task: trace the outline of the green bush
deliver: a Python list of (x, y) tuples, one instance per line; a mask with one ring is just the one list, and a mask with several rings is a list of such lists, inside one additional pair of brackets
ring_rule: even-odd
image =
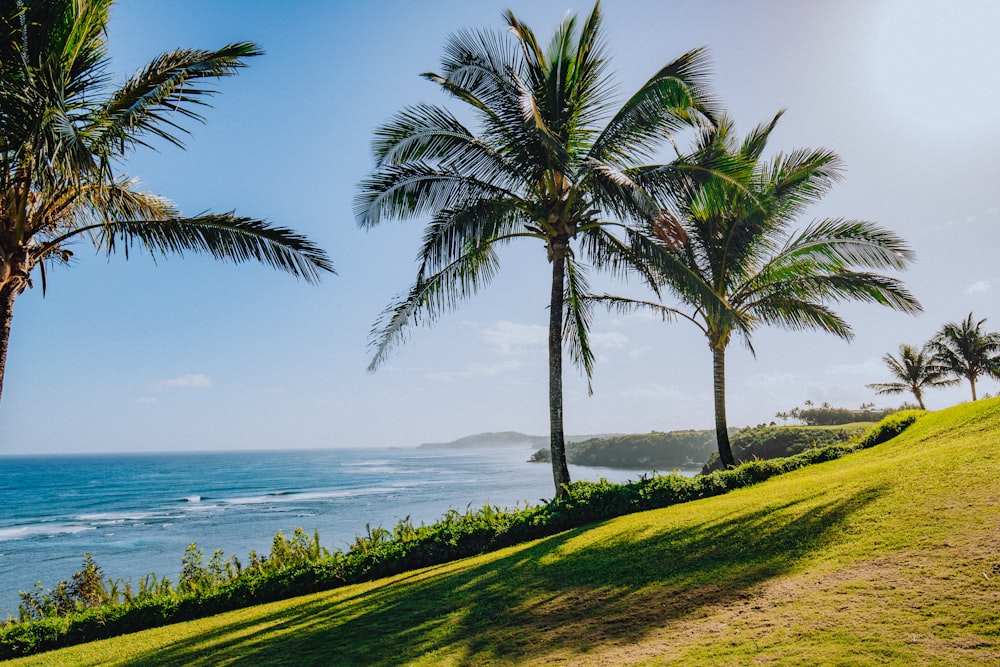
[[(764, 426), (746, 429), (739, 432), (731, 439), (731, 446), (737, 464), (757, 459), (782, 458), (798, 454), (808, 449), (841, 443), (859, 435), (866, 429), (862, 425), (845, 425), (838, 427), (817, 428), (800, 426)], [(718, 453), (714, 452), (702, 469), (703, 474), (723, 469)]]
[[(862, 436), (845, 443), (813, 448), (791, 457), (750, 461), (735, 468), (689, 478), (677, 474), (648, 476), (622, 485), (605, 481), (571, 483), (566, 495), (541, 505), (504, 509), (489, 505), (462, 513), (452, 508), (435, 524), (414, 526), (408, 517), (399, 521), (392, 531), (367, 525), (365, 534), (358, 535), (347, 551), (330, 552), (320, 546), (318, 533), (311, 537), (298, 527), (290, 540), (280, 533), (273, 540), (271, 553), (263, 558), (252, 552), (244, 568), (235, 557), (227, 562), (218, 550), (206, 566), (201, 550), (194, 544), (184, 553), (182, 577), (176, 586), (151, 574), (143, 578), (135, 594), (128, 582), (107, 583), (89, 555), (85, 557), (84, 569), (74, 577), (75, 588), (63, 581), (51, 593), (38, 586), (32, 598), (38, 609), (0, 627), (0, 658), (10, 658), (78, 643), (104, 638), (364, 581), (463, 558), (633, 512), (658, 508), (725, 493), (810, 464), (836, 459), (854, 451), (880, 444), (900, 433), (923, 413), (916, 410), (892, 414)], [(72, 605), (66, 605), (63, 593), (75, 591)]]
[[(594, 438), (580, 442), (570, 442), (566, 444), (567, 461), (571, 464), (631, 469), (668, 470), (701, 466), (715, 449), (715, 430), (686, 430)], [(531, 461), (542, 462), (550, 460), (549, 448), (543, 448), (532, 454)]]

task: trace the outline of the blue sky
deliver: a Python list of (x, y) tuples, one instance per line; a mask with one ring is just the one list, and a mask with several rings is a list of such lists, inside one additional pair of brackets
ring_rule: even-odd
[[(567, 10), (588, 13), (591, 4), (560, 1), (310, 2), (284, 3), (241, 0), (126, 0), (115, 7), (110, 29), (113, 71), (122, 79), (160, 52), (176, 47), (214, 48), (231, 41), (253, 40), (267, 51), (238, 76), (222, 82), (205, 125), (194, 125), (186, 151), (167, 146), (135, 154), (124, 169), (189, 213), (235, 210), (301, 231), (330, 252), (339, 273), (315, 287), (261, 267), (228, 265), (197, 257), (103, 259), (81, 244), (72, 267), (53, 271), (45, 298), (37, 288), (17, 300), (0, 417), (0, 454), (21, 453), (417, 445), (485, 431), (547, 432), (545, 337), (548, 267), (540, 246), (510, 247), (495, 283), (432, 327), (418, 330), (377, 373), (368, 374), (368, 333), (381, 310), (413, 280), (420, 222), (391, 224), (363, 233), (352, 216), (352, 198), (371, 165), (369, 142), (375, 127), (406, 105), (423, 101), (452, 104), (418, 74), (437, 69), (447, 35), (462, 28), (502, 29), (501, 13), (508, 6), (545, 41)], [(621, 95), (631, 92), (663, 64), (702, 44), (712, 53), (715, 91), (743, 131), (787, 108), (770, 146), (776, 150), (823, 146), (838, 151), (847, 165), (846, 177), (802, 222), (830, 216), (876, 220), (910, 241), (918, 262), (902, 276), (927, 309), (916, 318), (869, 306), (842, 307), (857, 332), (852, 344), (822, 334), (761, 330), (755, 337), (756, 358), (736, 343), (728, 356), (730, 424), (757, 424), (807, 400), (851, 407), (870, 401), (895, 406), (904, 397), (878, 399), (864, 384), (887, 379), (880, 358), (903, 342), (922, 343), (943, 324), (973, 312), (999, 330), (997, 244), (1000, 234), (997, 157), (1000, 153), (1000, 47), (991, 31), (1000, 23), (1000, 5), (992, 2), (664, 2), (604, 2), (606, 37)], [(592, 328), (598, 354), (592, 397), (576, 369), (566, 369), (566, 430), (574, 434), (705, 428), (712, 424), (710, 355), (701, 334), (688, 324), (600, 315)], [(967, 400), (967, 386), (929, 394), (931, 409)], [(997, 392), (997, 382), (983, 381), (980, 392)]]

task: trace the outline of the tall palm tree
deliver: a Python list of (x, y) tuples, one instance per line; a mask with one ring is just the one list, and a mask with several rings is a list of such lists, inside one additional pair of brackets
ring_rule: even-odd
[(117, 88), (112, 87), (106, 38), (111, 0), (0, 0), (0, 345), (0, 385), (1, 389), (15, 299), (31, 286), (34, 273), (45, 290), (47, 265), (69, 261), (72, 241), (90, 240), (100, 252), (128, 251), (136, 245), (154, 254), (194, 251), (237, 262), (256, 260), (314, 282), (323, 271), (333, 271), (326, 253), (296, 232), (232, 213), (209, 213), (187, 218), (168, 200), (139, 188), (139, 184), (116, 169), (134, 149), (160, 139), (182, 147), (183, 120), (203, 120), (197, 111), (214, 91), (206, 85), (214, 79), (235, 74), (248, 58), (262, 53), (253, 43), (234, 43), (215, 51), (177, 50), (160, 55)]
[(977, 400), (976, 384), (979, 377), (984, 375), (989, 377), (1000, 378), (1000, 333), (984, 331), (985, 318), (975, 322), (971, 312), (963, 322), (953, 322), (945, 324), (932, 340), (930, 344), (934, 352), (935, 361), (956, 378), (964, 378), (969, 382), (973, 401)]
[(867, 387), (875, 390), (877, 395), (899, 394), (909, 392), (913, 394), (921, 409), (926, 409), (923, 399), (923, 389), (943, 387), (955, 384), (959, 380), (949, 378), (947, 369), (937, 362), (929, 345), (926, 344), (919, 349), (909, 344), (900, 345), (898, 358), (889, 353), (883, 355), (883, 360), (895, 380), (891, 382), (867, 384)]
[[(873, 302), (909, 313), (918, 312), (922, 307), (898, 280), (871, 272), (884, 268), (902, 269), (912, 254), (900, 237), (869, 222), (838, 219), (820, 219), (796, 234), (791, 227), (803, 209), (820, 198), (840, 175), (839, 156), (828, 150), (798, 150), (765, 160), (762, 156), (770, 136), (783, 112), (779, 112), (770, 123), (758, 126), (742, 142), (732, 135), (733, 123), (725, 117), (701, 132), (694, 151), (680, 160), (695, 167), (725, 155), (746, 166), (745, 177), (738, 178), (709, 170), (676, 170), (684, 178), (674, 212), (685, 232), (684, 243), (664, 252), (678, 261), (656, 267), (661, 281), (684, 305), (677, 308), (605, 295), (595, 299), (623, 309), (652, 308), (668, 318), (680, 317), (694, 323), (705, 335), (712, 353), (715, 423), (720, 457), (725, 466), (735, 465), (729, 441), (726, 411), (725, 354), (734, 334), (741, 336), (752, 353), (751, 334), (761, 325), (775, 325), (792, 330), (819, 329), (849, 340), (853, 335), (850, 326), (830, 308), (833, 303), (849, 300)], [(691, 292), (688, 283), (690, 274), (696, 275), (706, 291)], [(716, 297), (710, 301), (703, 297), (707, 290)]]
[(489, 282), (498, 268), (498, 249), (518, 238), (539, 241), (551, 266), (548, 348), (551, 459), (557, 495), (570, 481), (565, 457), (562, 403), (562, 345), (565, 340), (573, 360), (589, 375), (593, 358), (586, 338), (589, 310), (582, 297), (586, 292), (584, 255), (595, 265), (622, 272), (638, 255), (657, 252), (659, 246), (640, 231), (668, 227), (654, 191), (667, 182), (662, 166), (646, 164), (656, 148), (683, 126), (708, 122), (712, 109), (705, 90), (706, 55), (697, 49), (664, 66), (612, 115), (612, 91), (600, 26), (600, 6), (596, 4), (581, 26), (574, 15), (564, 19), (544, 51), (531, 30), (508, 11), (504, 14), (510, 35), (483, 31), (457, 32), (446, 44), (441, 73), (423, 75), (465, 106), (479, 122), (479, 133), (468, 129), (448, 108), (424, 104), (406, 108), (375, 133), (373, 148), (376, 164), (355, 202), (359, 225), (368, 229), (388, 219), (429, 215), (414, 286), (387, 308), (373, 330), (373, 371), (413, 324), (431, 320)]

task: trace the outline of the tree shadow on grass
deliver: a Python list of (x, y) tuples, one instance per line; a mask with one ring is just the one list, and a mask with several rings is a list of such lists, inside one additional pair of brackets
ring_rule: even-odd
[(877, 499), (882, 489), (873, 487), (848, 497), (807, 498), (752, 511), (737, 511), (705, 522), (664, 528), (646, 524), (641, 531), (607, 530), (595, 541), (594, 526), (572, 530), (525, 547), (516, 547), (490, 562), (414, 576), (339, 601), (321, 597), (256, 620), (239, 620), (164, 648), (154, 649), (126, 664), (339, 665), (397, 666), (444, 649), (463, 664), (509, 663), (542, 658), (553, 653), (584, 654), (604, 646), (631, 643), (675, 621), (696, 617), (701, 609), (749, 597), (758, 585), (784, 573), (836, 535), (845, 518)]

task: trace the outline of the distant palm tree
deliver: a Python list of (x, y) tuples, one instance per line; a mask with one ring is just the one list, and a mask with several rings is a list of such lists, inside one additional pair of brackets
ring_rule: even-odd
[(900, 394), (910, 392), (916, 399), (921, 410), (926, 409), (923, 399), (923, 389), (943, 387), (955, 384), (958, 380), (948, 377), (949, 371), (937, 362), (929, 345), (925, 345), (919, 349), (909, 344), (900, 345), (898, 358), (889, 353), (884, 355), (883, 359), (893, 377), (897, 379), (893, 382), (868, 384), (867, 387), (875, 390), (878, 395)]
[[(687, 177), (675, 212), (687, 237), (679, 247), (665, 251), (680, 261), (656, 267), (661, 280), (690, 310), (608, 296), (596, 297), (620, 308), (650, 307), (668, 318), (681, 317), (694, 323), (705, 335), (712, 353), (716, 432), (721, 462), (729, 467), (735, 464), (729, 441), (726, 409), (725, 352), (735, 333), (741, 335), (752, 353), (751, 333), (762, 325), (776, 325), (792, 330), (819, 329), (849, 340), (853, 335), (850, 325), (829, 308), (831, 303), (852, 300), (873, 302), (909, 313), (918, 312), (922, 307), (898, 280), (868, 271), (872, 269), (903, 268), (912, 253), (902, 239), (870, 222), (836, 219), (819, 220), (795, 235), (790, 227), (806, 206), (819, 199), (840, 175), (840, 159), (829, 150), (798, 150), (766, 160), (761, 157), (782, 111), (770, 123), (756, 127), (742, 142), (732, 136), (732, 122), (726, 117), (702, 131), (694, 152), (680, 161), (693, 165), (718, 162), (720, 154), (747, 164), (746, 178), (738, 179), (710, 170), (678, 170)], [(708, 301), (687, 286), (692, 273), (716, 297)]]
[(139, 184), (115, 169), (135, 149), (156, 138), (181, 146), (184, 129), (177, 123), (185, 119), (202, 120), (197, 110), (213, 92), (204, 81), (235, 74), (247, 58), (262, 53), (255, 45), (246, 42), (231, 44), (217, 51), (175, 50), (157, 57), (118, 88), (112, 90), (106, 36), (111, 0), (1, 0), (0, 5), (0, 385), (1, 389), (15, 298), (32, 285), (32, 274), (37, 271), (44, 293), (47, 264), (67, 262), (72, 254), (68, 246), (77, 239), (89, 239), (100, 252), (128, 251), (136, 244), (154, 254), (194, 251), (237, 262), (256, 260), (314, 282), (322, 271), (333, 271), (327, 255), (301, 235), (265, 222), (228, 213), (183, 217), (169, 200), (139, 189)]
[(640, 230), (670, 232), (655, 193), (670, 182), (662, 166), (647, 164), (655, 149), (686, 124), (707, 122), (706, 57), (701, 50), (692, 51), (663, 67), (609, 118), (613, 100), (600, 26), (601, 8), (597, 5), (579, 28), (575, 16), (566, 17), (544, 51), (531, 30), (508, 11), (505, 17), (512, 39), (501, 33), (463, 31), (451, 37), (446, 45), (442, 74), (423, 75), (464, 104), (481, 125), (477, 135), (446, 108), (424, 104), (406, 108), (376, 133), (373, 145), (376, 163), (372, 176), (362, 183), (355, 210), (361, 227), (370, 228), (388, 219), (429, 215), (415, 285), (386, 310), (373, 332), (374, 370), (414, 323), (432, 320), (489, 282), (498, 269), (497, 249), (518, 238), (539, 241), (551, 266), (548, 348), (549, 374), (550, 444), (556, 492), (561, 495), (570, 480), (565, 457), (562, 404), (562, 343), (566, 340), (572, 357), (589, 375), (593, 359), (587, 340), (589, 310), (582, 297), (587, 291), (582, 256), (597, 265), (621, 271), (640, 254), (657, 253), (659, 246)]
[(976, 384), (979, 377), (984, 375), (989, 377), (1000, 378), (1000, 333), (983, 331), (985, 318), (975, 322), (971, 312), (963, 322), (945, 324), (932, 340), (930, 345), (934, 352), (935, 362), (944, 367), (946, 371), (957, 378), (964, 378), (969, 382), (973, 401), (977, 400)]

